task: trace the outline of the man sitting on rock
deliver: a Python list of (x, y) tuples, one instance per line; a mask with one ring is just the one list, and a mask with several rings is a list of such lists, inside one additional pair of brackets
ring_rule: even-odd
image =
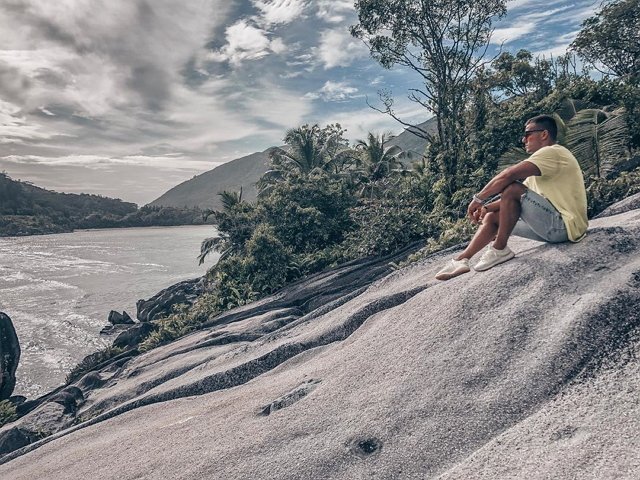
[[(467, 212), (471, 222), (481, 225), (466, 249), (456, 257), (450, 260), (436, 275), (436, 279), (446, 280), (470, 271), (469, 260), (487, 245), (488, 247), (475, 267), (475, 271), (484, 271), (513, 258), (516, 254), (506, 245), (511, 234), (543, 242), (557, 243), (566, 241), (577, 242), (583, 238), (587, 229), (587, 208), (583, 174), (576, 159), (568, 149), (556, 143), (558, 129), (555, 119), (548, 115), (539, 115), (527, 121), (522, 139), (526, 152), (532, 154), (528, 159), (506, 169), (494, 177), (478, 194), (474, 195)], [(498, 194), (500, 199), (491, 201)]]

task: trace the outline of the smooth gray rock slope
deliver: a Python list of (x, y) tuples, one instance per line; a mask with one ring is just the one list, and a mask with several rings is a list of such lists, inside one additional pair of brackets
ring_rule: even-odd
[(540, 478), (640, 478), (640, 367), (636, 355), (640, 350), (640, 210), (592, 221), (587, 238), (578, 244), (547, 245), (523, 239), (510, 242), (517, 258), (487, 272), (467, 274), (445, 283), (432, 278), (447, 254), (437, 255), (387, 276), (367, 288), (300, 316), (290, 311), (249, 307), (183, 339), (98, 373), (78, 412), (86, 421), (5, 457), (0, 477), (13, 479), (114, 478), (230, 479), (393, 478)]

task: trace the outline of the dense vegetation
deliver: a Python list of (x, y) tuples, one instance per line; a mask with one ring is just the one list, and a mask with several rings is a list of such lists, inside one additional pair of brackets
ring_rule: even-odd
[[(370, 46), (372, 57), (388, 69), (399, 65), (415, 70), (419, 82), (411, 97), (437, 118), (437, 134), (413, 128), (429, 142), (422, 158), (410, 165), (400, 152), (386, 146), (385, 136), (371, 134), (351, 147), (339, 125), (304, 125), (288, 131), (284, 139), (288, 148), (271, 152), (271, 168), (259, 182), (259, 199), (253, 204), (243, 201), (241, 192), (222, 192), (224, 210), (212, 213), (220, 236), (203, 242), (201, 259), (215, 249), (223, 254), (219, 262), (209, 273), (214, 288), (193, 307), (168, 318), (142, 347), (147, 349), (188, 331), (213, 314), (266, 296), (296, 279), (348, 260), (390, 252), (418, 239), (426, 240), (422, 254), (468, 239), (473, 230), (464, 216), (469, 199), (500, 169), (526, 157), (520, 143), (525, 120), (541, 113), (555, 113), (561, 128), (562, 140), (575, 154), (585, 171), (590, 217), (624, 196), (640, 191), (640, 105), (640, 85), (637, 19), (638, 0), (610, 1), (595, 18), (587, 20), (572, 47), (573, 52), (555, 59), (535, 58), (529, 51), (503, 52), (493, 60), (483, 60), (493, 20), (505, 14), (505, 2), (497, 0), (480, 4), (466, 0), (434, 2), (425, 10), (425, 2), (362, 0), (355, 2), (360, 21), (351, 31)], [(392, 97), (382, 91), (383, 111), (395, 117)], [(605, 73), (597, 77), (589, 74), (596, 68)]]
[(165, 226), (204, 223), (202, 210), (192, 208), (154, 207), (145, 206), (139, 209), (135, 204), (96, 195), (59, 193), (40, 188), (25, 182), (15, 181), (4, 173), (0, 173), (0, 236), (10, 236), (67, 232), (77, 229), (144, 226)]

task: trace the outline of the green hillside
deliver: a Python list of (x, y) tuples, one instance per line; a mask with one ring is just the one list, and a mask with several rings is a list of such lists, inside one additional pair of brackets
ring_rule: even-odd
[(90, 228), (131, 227), (136, 226), (202, 224), (202, 212), (198, 209), (147, 207), (139, 209), (136, 204), (97, 195), (60, 193), (44, 189), (26, 182), (13, 180), (6, 173), (0, 173), (0, 236), (15, 236), (69, 232), (75, 229)]
[[(192, 207), (218, 210), (222, 208), (221, 200), (217, 194), (225, 190), (238, 192), (242, 187), (244, 200), (254, 201), (257, 195), (256, 183), (259, 179), (269, 168), (269, 154), (272, 148), (258, 152), (230, 161), (180, 184), (174, 187), (148, 205), (153, 206)], [(404, 151), (411, 153), (411, 161), (419, 159), (427, 144), (426, 140), (414, 134), (408, 130), (404, 130), (401, 134), (394, 137), (388, 142), (388, 146), (395, 145), (399, 147)], [(419, 127), (431, 133), (435, 131), (436, 126), (434, 118), (419, 125)]]

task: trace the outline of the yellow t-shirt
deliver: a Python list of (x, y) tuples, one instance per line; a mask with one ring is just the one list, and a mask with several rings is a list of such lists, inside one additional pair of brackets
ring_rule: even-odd
[(568, 237), (571, 242), (581, 241), (588, 227), (586, 194), (582, 172), (576, 159), (570, 151), (561, 145), (556, 144), (543, 147), (531, 155), (527, 160), (537, 166), (541, 172), (541, 176), (530, 176), (523, 182), (526, 187), (541, 195), (551, 202), (561, 215), (567, 229)]

